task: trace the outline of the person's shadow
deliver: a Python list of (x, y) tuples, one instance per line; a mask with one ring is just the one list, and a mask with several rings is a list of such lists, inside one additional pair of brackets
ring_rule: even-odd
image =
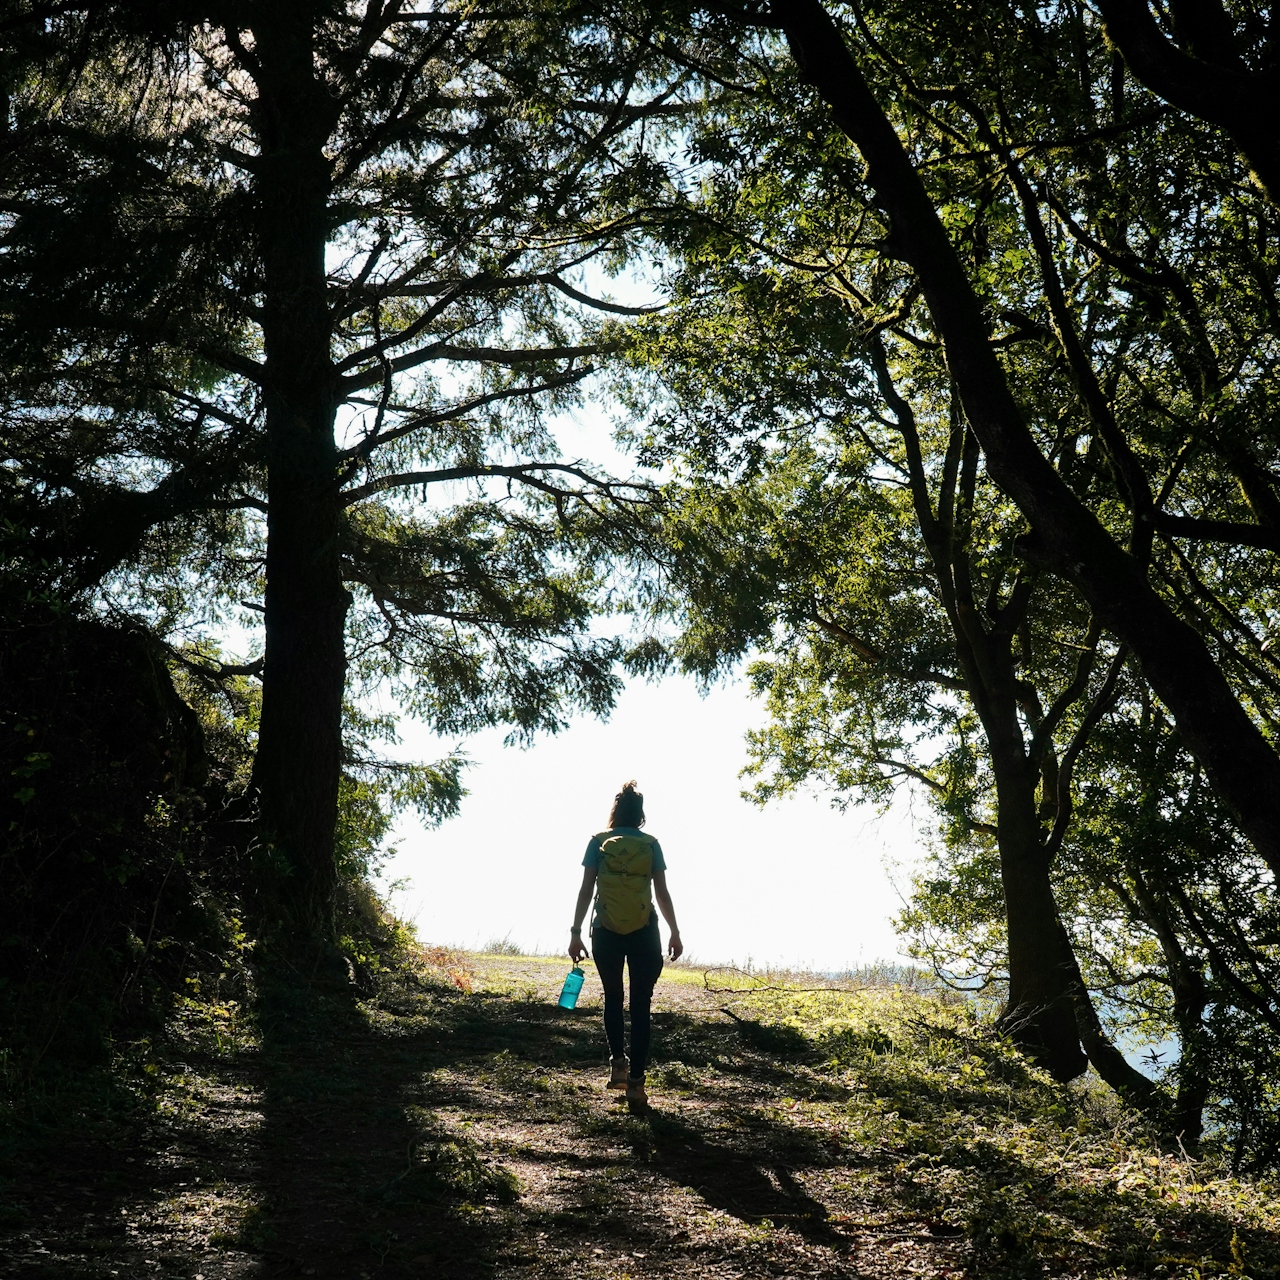
[(754, 1226), (767, 1221), (787, 1226), (811, 1239), (828, 1239), (827, 1209), (807, 1192), (795, 1175), (806, 1165), (826, 1163), (818, 1153), (795, 1149), (794, 1136), (772, 1125), (756, 1123), (734, 1143), (713, 1140), (693, 1126), (657, 1107), (649, 1110), (647, 1127), (654, 1146), (646, 1161), (649, 1168), (668, 1179), (697, 1193), (706, 1203)]

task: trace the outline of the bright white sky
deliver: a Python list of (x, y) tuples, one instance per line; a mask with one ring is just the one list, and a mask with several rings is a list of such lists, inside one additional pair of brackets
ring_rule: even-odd
[[(687, 956), (708, 963), (775, 964), (833, 972), (880, 960), (901, 961), (902, 941), (891, 924), (908, 892), (918, 848), (907, 795), (883, 819), (870, 807), (837, 812), (825, 796), (803, 795), (761, 809), (741, 798), (746, 730), (764, 724), (765, 709), (748, 696), (744, 682), (718, 685), (703, 699), (691, 679), (673, 676), (653, 684), (632, 680), (607, 723), (585, 718), (527, 750), (503, 747), (504, 730), (494, 730), (461, 744), (472, 762), (460, 817), (427, 831), (412, 815), (402, 820), (393, 838), (400, 850), (384, 867), (384, 882), (409, 881), (392, 899), (397, 914), (415, 923), (424, 942), (474, 949), (506, 937), (527, 951), (558, 952), (566, 948), (587, 840), (606, 824), (613, 797), (624, 781), (634, 778), (646, 798), (647, 829), (661, 841)], [(616, 475), (629, 474), (633, 463), (614, 447), (607, 405), (587, 404), (580, 413), (560, 415), (554, 430), (564, 458), (581, 458)], [(451, 747), (408, 718), (400, 722), (402, 758), (437, 759)]]
[[(586, 840), (605, 825), (613, 796), (623, 782), (634, 777), (646, 798), (647, 829), (660, 840), (668, 863), (668, 879), (688, 954), (700, 961), (787, 965), (829, 971), (901, 957), (891, 918), (902, 904), (895, 883), (907, 892), (916, 850), (908, 799), (882, 818), (870, 809), (833, 810), (825, 797), (801, 796), (760, 809), (740, 798), (744, 731), (763, 722), (764, 712), (739, 683), (717, 687), (703, 700), (690, 680), (672, 677), (657, 684), (629, 684), (609, 723), (581, 719), (558, 737), (541, 739), (532, 749), (504, 748), (499, 730), (465, 744), (475, 766), (466, 774), (469, 791), (459, 817), (431, 832), (409, 817), (397, 831), (400, 850), (383, 871), (385, 880), (410, 880), (393, 898), (398, 914), (417, 923), (422, 941), (474, 949), (506, 936), (525, 949), (553, 953), (566, 947)], [(427, 759), (441, 755), (439, 740), (405, 720), (403, 752)]]

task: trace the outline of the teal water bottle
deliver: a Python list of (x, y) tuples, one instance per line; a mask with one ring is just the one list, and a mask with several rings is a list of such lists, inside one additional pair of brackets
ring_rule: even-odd
[(558, 1002), (561, 1007), (571, 1009), (575, 1007), (584, 982), (584, 971), (576, 964), (567, 975)]

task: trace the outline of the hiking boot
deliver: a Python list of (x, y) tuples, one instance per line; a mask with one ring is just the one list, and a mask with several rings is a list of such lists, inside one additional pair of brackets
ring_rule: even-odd
[(626, 1084), (626, 1101), (629, 1113), (633, 1115), (642, 1115), (648, 1112), (648, 1103), (647, 1096), (643, 1082), (628, 1080)]
[(626, 1056), (611, 1059), (611, 1073), (607, 1088), (611, 1090), (622, 1090), (628, 1087), (628, 1061)]

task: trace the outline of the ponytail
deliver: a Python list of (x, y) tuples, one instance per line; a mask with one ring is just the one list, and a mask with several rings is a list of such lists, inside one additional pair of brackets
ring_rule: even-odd
[(625, 783), (615, 797), (607, 825), (611, 829), (621, 827), (641, 827), (646, 823), (643, 804), (644, 796), (636, 790), (635, 780)]

